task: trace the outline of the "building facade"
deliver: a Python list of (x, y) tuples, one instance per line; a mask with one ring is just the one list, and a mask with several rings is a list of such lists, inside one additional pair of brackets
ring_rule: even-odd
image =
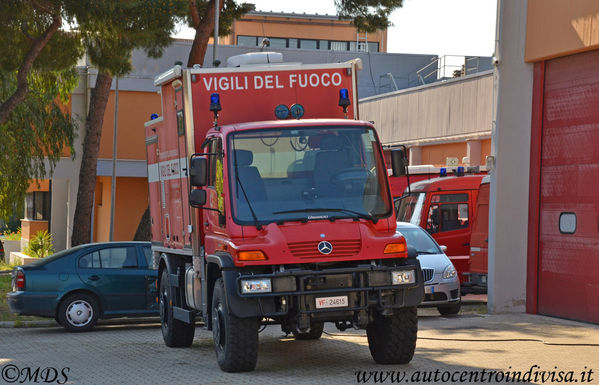
[(489, 238), (489, 278), (491, 307), (497, 311), (510, 310), (523, 311), (599, 323), (599, 200), (594, 188), (599, 185), (599, 153), (596, 149), (599, 135), (599, 31), (596, 27), (599, 4), (592, 0), (573, 0), (566, 2), (555, 0), (500, 0), (498, 6), (498, 37), (495, 78), (497, 103), (492, 136), (495, 168), (492, 173)]
[(373, 33), (359, 33), (349, 20), (340, 20), (336, 15), (327, 15), (290, 13), (260, 12), (253, 11), (234, 21), (230, 35), (219, 40), (219, 44), (235, 45), (249, 47), (256, 47), (261, 46), (263, 38), (269, 38), (270, 48), (275, 50), (287, 48), (298, 49), (364, 52), (387, 52), (387, 30), (379, 30)]

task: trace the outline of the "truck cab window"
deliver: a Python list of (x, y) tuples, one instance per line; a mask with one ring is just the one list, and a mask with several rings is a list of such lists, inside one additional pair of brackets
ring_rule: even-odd
[[(467, 201), (468, 199), (468, 194), (443, 194), (439, 195), (434, 195), (430, 201), (438, 203), (430, 206), (429, 215), (427, 223), (427, 231), (432, 234), (434, 233), (451, 231), (468, 228), (469, 224), (469, 209)], [(455, 203), (457, 202), (465, 202), (463, 203)]]

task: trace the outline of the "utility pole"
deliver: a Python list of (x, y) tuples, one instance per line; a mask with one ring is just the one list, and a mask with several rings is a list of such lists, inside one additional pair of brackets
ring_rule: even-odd
[(115, 87), (115, 109), (114, 118), (113, 141), (112, 164), (111, 193), (111, 199), (110, 220), (109, 241), (113, 241), (114, 233), (114, 220), (115, 202), (116, 180), (116, 172), (117, 150), (117, 143), (118, 121), (118, 103), (119, 81), (117, 76)]

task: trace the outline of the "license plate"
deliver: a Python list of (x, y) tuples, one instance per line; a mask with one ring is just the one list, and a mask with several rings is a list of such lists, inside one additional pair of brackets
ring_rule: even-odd
[(425, 287), (425, 294), (434, 294), (435, 290), (434, 286), (430, 285), (426, 286)]
[(316, 308), (319, 309), (327, 308), (346, 307), (348, 306), (348, 296), (336, 296), (334, 297), (326, 297), (316, 298), (315, 303), (316, 301)]

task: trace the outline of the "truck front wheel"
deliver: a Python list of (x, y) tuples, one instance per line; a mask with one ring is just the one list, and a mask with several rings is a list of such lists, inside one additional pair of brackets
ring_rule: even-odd
[(175, 319), (173, 315), (173, 305), (174, 297), (172, 292), (172, 288), (169, 283), (169, 275), (166, 269), (162, 273), (160, 281), (160, 290), (159, 294), (161, 326), (163, 338), (165, 343), (168, 347), (187, 347), (191, 346), (194, 338), (195, 328), (195, 323), (189, 324), (185, 322)]
[(212, 303), (212, 323), (213, 337), (218, 364), (223, 371), (228, 372), (242, 372), (254, 370), (257, 360), (259, 339), (258, 338), (259, 320), (257, 317), (243, 318), (238, 318), (229, 312), (224, 286), (222, 278), (219, 278), (215, 284)]
[(405, 308), (395, 309), (392, 315), (388, 316), (384, 316), (377, 311), (374, 315), (374, 321), (367, 326), (367, 333), (369, 348), (372, 356), (375, 361), (380, 364), (405, 364), (410, 362), (413, 357), (415, 349), (417, 337), (417, 307), (403, 307)]

